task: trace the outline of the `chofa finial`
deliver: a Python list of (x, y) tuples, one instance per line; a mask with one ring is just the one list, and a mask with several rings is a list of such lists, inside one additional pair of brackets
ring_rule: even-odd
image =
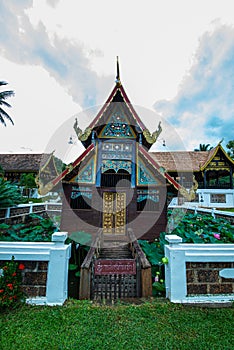
[(120, 77), (119, 64), (119, 60), (117, 55), (117, 68), (116, 83), (117, 85), (121, 85)]

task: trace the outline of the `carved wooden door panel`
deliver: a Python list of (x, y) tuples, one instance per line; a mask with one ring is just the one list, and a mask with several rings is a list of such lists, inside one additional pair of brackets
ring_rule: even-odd
[(125, 234), (126, 218), (126, 193), (122, 192), (104, 192), (103, 195), (103, 233), (106, 234)]

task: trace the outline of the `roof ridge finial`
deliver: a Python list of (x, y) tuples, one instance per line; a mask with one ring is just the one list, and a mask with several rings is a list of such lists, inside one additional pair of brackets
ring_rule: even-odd
[(117, 85), (121, 85), (120, 77), (119, 62), (119, 58), (117, 55), (117, 68), (116, 83)]

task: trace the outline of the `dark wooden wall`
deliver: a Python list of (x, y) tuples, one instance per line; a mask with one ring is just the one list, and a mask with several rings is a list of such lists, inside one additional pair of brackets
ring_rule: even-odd
[[(167, 222), (166, 189), (160, 189), (160, 198), (158, 210), (154, 212), (150, 211), (137, 211), (137, 189), (130, 189), (124, 188), (120, 190), (126, 191), (126, 200), (128, 204), (126, 208), (126, 220), (128, 228), (132, 228), (135, 234), (138, 239), (146, 239), (151, 241), (158, 237), (160, 233), (166, 229)], [(111, 191), (115, 192), (113, 188), (99, 188), (93, 187), (92, 204), (90, 209), (71, 209), (69, 202), (70, 198), (72, 185), (68, 184), (64, 184), (64, 191), (65, 195), (63, 199), (63, 206), (61, 222), (61, 230), (70, 233), (78, 231), (84, 231), (93, 235), (96, 234), (97, 230), (102, 227), (102, 200), (103, 192)]]

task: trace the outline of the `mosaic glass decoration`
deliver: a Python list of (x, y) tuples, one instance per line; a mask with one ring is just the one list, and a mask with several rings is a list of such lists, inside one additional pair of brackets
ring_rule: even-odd
[(132, 164), (130, 161), (120, 160), (103, 160), (102, 163), (101, 172), (103, 173), (110, 169), (115, 171), (116, 173), (121, 169), (127, 171), (130, 175), (132, 171)]
[(78, 174), (75, 178), (74, 181), (84, 183), (93, 183), (94, 181), (94, 158), (92, 158), (81, 170), (80, 169)]
[(150, 199), (151, 200), (154, 202), (159, 202), (159, 191), (157, 190), (151, 190), (143, 189), (141, 190), (137, 190), (137, 202), (142, 202), (142, 201)]
[(158, 183), (155, 178), (153, 174), (147, 169), (143, 163), (139, 161), (138, 168), (138, 185), (157, 185)]
[(123, 137), (124, 138), (135, 138), (135, 136), (127, 121), (126, 120), (125, 116), (121, 115), (122, 114), (115, 112), (112, 116), (107, 124), (104, 128), (101, 134), (101, 137), (108, 137), (115, 138), (115, 137), (119, 138)]
[(132, 157), (133, 147), (131, 143), (117, 142), (103, 142), (102, 147), (102, 159), (132, 159)]

